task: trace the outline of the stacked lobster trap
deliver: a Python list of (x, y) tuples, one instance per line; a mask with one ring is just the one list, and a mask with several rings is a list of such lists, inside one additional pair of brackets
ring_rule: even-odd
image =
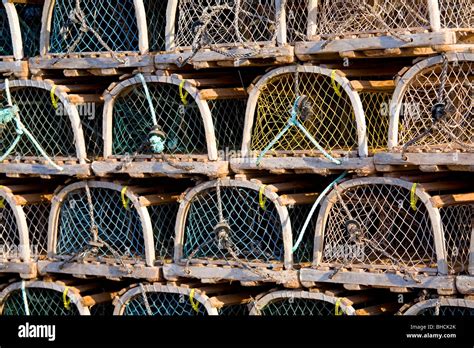
[[(297, 11), (289, 9), (287, 15), (293, 20), (287, 19), (290, 24), (287, 31), (296, 33), (295, 55), (303, 61), (324, 57), (336, 56), (349, 51), (356, 53), (351, 56), (361, 58), (373, 55), (373, 51), (379, 51), (384, 56), (396, 56), (403, 52), (409, 55), (423, 55), (432, 54), (447, 47), (461, 46), (465, 43), (469, 44), (474, 22), (472, 15), (472, 2), (468, 0), (410, 0), (406, 1), (366, 0), (333, 1), (327, 0), (313, 1), (309, 0), (300, 2), (296, 5)], [(301, 11), (302, 4), (306, 4), (306, 11)], [(418, 48), (428, 48), (424, 52)]]
[(172, 257), (175, 218), (178, 210), (177, 202), (184, 188), (171, 182), (131, 184), (100, 181), (82, 181), (67, 186), (54, 196), (49, 219), (48, 242), (48, 259), (39, 262), (39, 273), (70, 274), (80, 276), (88, 275), (114, 279), (129, 278), (147, 279), (151, 281), (161, 279), (160, 266)]

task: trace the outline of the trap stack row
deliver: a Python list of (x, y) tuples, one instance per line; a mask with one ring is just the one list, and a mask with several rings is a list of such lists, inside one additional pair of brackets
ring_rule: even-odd
[[(2, 42), (0, 56), (0, 238), (2, 242), (0, 311), (4, 314), (227, 315), (353, 315), (380, 314), (473, 315), (474, 303), (474, 16), (473, 0), (352, 1), (294, 0), (174, 0), (164, 1), (4, 0), (0, 11)], [(42, 302), (57, 303), (49, 309)]]

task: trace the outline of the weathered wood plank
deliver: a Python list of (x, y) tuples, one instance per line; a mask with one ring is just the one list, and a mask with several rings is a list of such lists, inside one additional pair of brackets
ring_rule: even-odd
[(468, 166), (472, 166), (474, 162), (474, 153), (406, 153), (407, 160), (402, 159), (401, 153), (378, 153), (374, 155), (374, 161), (375, 165), (413, 165), (417, 166), (422, 165), (447, 165)]
[(38, 164), (14, 163), (0, 163), (0, 173), (9, 174), (15, 174), (38, 175), (53, 175), (76, 176), (91, 176), (90, 165), (86, 164), (66, 165), (62, 165), (63, 171), (59, 171), (55, 169), (48, 165)]

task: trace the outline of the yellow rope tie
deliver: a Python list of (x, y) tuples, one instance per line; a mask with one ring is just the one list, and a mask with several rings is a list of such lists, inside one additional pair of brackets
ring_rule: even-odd
[(69, 287), (66, 286), (63, 292), (63, 299), (64, 307), (66, 310), (70, 310), (70, 306), (71, 302), (70, 298), (67, 297), (68, 291), (69, 291)]
[[(0, 209), (4, 209), (5, 207), (5, 199), (4, 197), (0, 197)], [(0, 185), (0, 190), (5, 188), (4, 187), (4, 186)]]
[(342, 309), (340, 308), (341, 304), (341, 298), (338, 298), (335, 304), (335, 315), (338, 316), (342, 316), (344, 314)]
[(196, 313), (199, 313), (199, 302), (194, 300), (195, 290), (196, 289), (192, 289), (189, 295), (189, 299), (193, 309)]
[(127, 210), (129, 210), (129, 206), (130, 200), (126, 195), (128, 188), (128, 187), (126, 186), (122, 188), (121, 193), (121, 198), (123, 207)]
[(410, 198), (410, 205), (413, 210), (416, 211), (417, 209), (418, 196), (416, 194), (417, 183), (414, 183), (411, 189)]
[(184, 106), (187, 106), (188, 104), (187, 98), (188, 94), (189, 94), (187, 90), (184, 90), (184, 86), (186, 82), (186, 80), (182, 80), (179, 86), (179, 92), (181, 101)]
[(55, 94), (57, 87), (57, 85), (54, 85), (51, 90), (50, 92), (51, 102), (54, 109), (57, 109), (58, 107), (58, 103), (59, 99)]
[(264, 194), (265, 188), (266, 190), (267, 185), (263, 185), (260, 187), (259, 194), (259, 205), (261, 209), (266, 210), (266, 206), (267, 198)]
[(339, 86), (336, 81), (336, 74), (337, 74), (336, 70), (332, 70), (331, 77), (331, 83), (334, 90), (334, 91), (338, 97), (342, 97), (342, 94), (339, 88)]

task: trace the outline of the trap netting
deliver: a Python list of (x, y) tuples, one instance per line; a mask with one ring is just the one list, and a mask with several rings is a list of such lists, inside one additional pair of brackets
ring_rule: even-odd
[(346, 305), (335, 297), (325, 295), (321, 293), (312, 293), (301, 291), (277, 291), (264, 296), (255, 302), (250, 315), (275, 316), (332, 316), (353, 315), (355, 311), (353, 307)]
[(13, 43), (10, 30), (9, 21), (3, 2), (0, 6), (0, 56), (13, 56)]
[[(474, 54), (460, 54), (430, 58), (417, 64), (404, 75), (396, 89), (392, 103), (390, 142), (391, 147), (401, 146), (403, 151), (412, 151), (415, 147), (426, 151), (437, 149), (444, 151), (452, 151), (457, 150), (470, 152), (474, 151)], [(398, 132), (398, 140), (395, 138)]]
[(143, 0), (147, 21), (148, 30), (149, 48), (150, 52), (160, 52), (166, 50), (166, 42), (165, 38), (166, 30), (166, 25), (167, 21), (166, 14), (167, 9), (168, 1)]
[(41, 27), (42, 9), (42, 5), (32, 4), (22, 4), (16, 3), (15, 6), (18, 15), (22, 38), (23, 49), (25, 57), (33, 57), (38, 55), (40, 51), (40, 39)]
[[(58, 91), (51, 92), (52, 86), (42, 82), (34, 81), (9, 81), (13, 106), (18, 108), (18, 113), (10, 117), (0, 119), (0, 157), (8, 154), (8, 158), (37, 157), (44, 157), (46, 153), (50, 158), (85, 159), (85, 152), (82, 147), (84, 143), (82, 129), (78, 124), (79, 118), (76, 108), (67, 101), (67, 97), (62, 93)], [(6, 110), (12, 106), (8, 105), (7, 94), (4, 83), (0, 87), (2, 91), (0, 98), (0, 107)], [(19, 129), (17, 119), (18, 118), (38, 144), (33, 142), (31, 137), (26, 135), (23, 129)]]
[[(111, 155), (118, 156), (129, 156), (133, 154), (147, 154), (151, 155), (176, 154), (198, 155), (208, 154), (208, 140), (206, 136), (206, 123), (212, 122), (208, 105), (204, 102), (189, 88), (181, 81), (172, 79), (155, 77), (145, 77), (145, 84), (138, 78), (134, 78), (111, 92), (114, 96), (113, 105), (106, 103), (106, 108), (113, 108), (112, 114), (112, 129), (111, 134), (103, 134), (111, 139), (112, 144)], [(150, 100), (146, 97), (149, 90)], [(151, 144), (153, 138), (158, 140)]]
[(471, 235), (473, 230), (474, 212), (474, 205), (459, 205), (457, 206), (448, 206), (440, 209), (441, 220), (443, 225), (447, 262), (450, 273), (455, 274), (463, 274), (468, 272), (469, 264), (469, 259), (471, 240)]
[(286, 16), (287, 38), (287, 42), (292, 43), (306, 41), (308, 32), (308, 2), (305, 0), (286, 0)]
[(93, 1), (75, 0), (52, 0), (44, 6), (53, 6), (49, 26), (42, 31), (50, 31), (49, 48), (50, 53), (118, 52), (131, 51), (139, 51), (139, 39), (140, 35), (137, 22), (134, 0), (122, 0), (118, 1), (112, 0)]
[(430, 24), (428, 6), (428, 1), (424, 0), (382, 0), (378, 1), (368, 0), (320, 0), (315, 10), (311, 11), (314, 17), (314, 31), (311, 35), (316, 35), (325, 38), (350, 34), (377, 33), (379, 32), (384, 33), (404, 32), (410, 30), (430, 29)]
[(252, 134), (244, 135), (244, 139), (250, 137), (248, 143), (244, 142), (244, 146), (249, 146), (250, 150), (259, 152), (260, 156), (264, 155), (287, 154), (293, 155), (303, 153), (313, 156), (323, 155), (328, 158), (337, 153), (346, 155), (357, 151), (361, 154), (366, 151), (365, 135), (358, 134), (358, 125), (361, 132), (365, 132), (365, 125), (361, 103), (357, 92), (352, 90), (347, 80), (334, 71), (316, 67), (298, 66), (300, 67), (287, 67), (274, 70), (260, 80), (251, 94), (248, 119), (252, 122)]
[[(317, 219), (317, 214), (314, 212), (309, 224), (297, 249), (293, 253), (293, 260), (295, 264), (302, 263), (309, 263), (312, 261), (313, 247), (313, 237), (309, 231), (314, 231)], [(291, 221), (291, 225), (293, 233), (293, 243), (296, 244), (307, 218), (311, 211), (312, 205), (297, 205), (288, 207), (289, 216)]]
[(242, 146), (242, 137), (245, 120), (245, 113), (247, 100), (237, 99), (222, 99), (222, 100), (207, 101), (211, 112), (215, 133), (217, 149), (221, 151), (240, 151)]
[(12, 206), (9, 201), (7, 201), (6, 195), (3, 190), (0, 190), (0, 244), (1, 260), (5, 261), (14, 258), (18, 258), (20, 254), (19, 245), (20, 247), (20, 230), (21, 222), (17, 221), (18, 214), (21, 214), (21, 210), (16, 206)]
[(206, 46), (218, 45), (262, 43), (275, 43), (279, 27), (278, 11), (273, 0), (205, 0), (201, 1), (185, 0), (178, 0), (175, 23), (174, 47), (181, 47), (206, 48)]
[(440, 232), (433, 227), (430, 213), (420, 197), (420, 191), (416, 189), (416, 184), (410, 188), (410, 183), (403, 184), (382, 178), (370, 178), (366, 179), (348, 181), (334, 188), (321, 209), (317, 227), (315, 240), (324, 237), (324, 242), (314, 249), (322, 252), (321, 264), (333, 267), (376, 268), (384, 271), (393, 270), (410, 275), (422, 270), (426, 272), (437, 272), (437, 258), (435, 244), (435, 233)]
[(389, 112), (392, 93), (386, 92), (359, 92), (364, 111), (367, 130), (367, 138), (369, 151), (376, 152), (387, 148), (388, 136), (390, 120)]
[(31, 252), (31, 257), (34, 259), (42, 259), (47, 257), (48, 228), (50, 210), (51, 206), (49, 202), (39, 202), (41, 203), (29, 204), (22, 207), (24, 211), (28, 227), (29, 237), (29, 245)]
[(176, 201), (175, 203), (162, 204), (148, 207), (153, 230), (153, 234), (155, 245), (155, 255), (156, 259), (161, 261), (170, 260), (173, 258), (176, 217), (179, 209), (179, 205)]
[(271, 263), (284, 263), (285, 259), (285, 252), (284, 237), (285, 233), (292, 233), (286, 230), (286, 221), (282, 212), (285, 208), (277, 207), (277, 203), (265, 193), (259, 191), (258, 184), (256, 188), (231, 180), (226, 180), (204, 184), (196, 189), (192, 195), (182, 203), (187, 206), (185, 214), (182, 219), (178, 218), (183, 224), (177, 228), (177, 234), (182, 237), (176, 240), (177, 245), (182, 245), (181, 255), (177, 261), (198, 262), (202, 260), (224, 262), (235, 266), (247, 267), (248, 263), (267, 265)]
[(474, 316), (474, 303), (473, 301), (456, 298), (440, 298), (438, 299), (432, 299), (420, 302), (409, 308), (403, 315), (431, 316), (444, 316), (451, 317)]
[(443, 28), (466, 29), (470, 29), (474, 27), (474, 3), (470, 0), (439, 0), (439, 6), (441, 23), (441, 27)]
[(68, 257), (70, 261), (79, 261), (89, 258), (94, 258), (98, 259), (109, 258), (123, 265), (124, 260), (135, 261), (143, 261), (145, 257), (145, 250), (144, 233), (141, 218), (135, 206), (118, 190), (102, 187), (95, 187), (90, 182), (88, 185), (69, 192), (61, 202), (57, 231), (52, 231), (57, 234), (55, 255), (59, 257)]

